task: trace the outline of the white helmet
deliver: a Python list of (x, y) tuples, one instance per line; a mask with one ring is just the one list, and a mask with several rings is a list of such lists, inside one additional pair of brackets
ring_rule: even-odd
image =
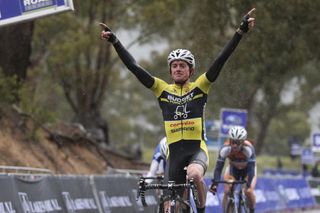
[(175, 50), (174, 50), (169, 54), (167, 59), (169, 67), (170, 67), (171, 63), (175, 60), (182, 60), (186, 62), (191, 65), (191, 68), (195, 68), (195, 60), (193, 55), (189, 50), (183, 49), (177, 49)]
[(235, 140), (245, 140), (247, 137), (247, 133), (246, 129), (240, 126), (235, 126), (231, 128), (230, 127), (228, 134), (230, 139)]
[(162, 157), (166, 158), (167, 154), (167, 140), (165, 136), (164, 139), (163, 137), (159, 143), (160, 145), (160, 153)]

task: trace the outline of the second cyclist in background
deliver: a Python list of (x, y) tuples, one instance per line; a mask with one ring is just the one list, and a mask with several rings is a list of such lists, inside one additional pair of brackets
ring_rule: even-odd
[[(228, 135), (229, 139), (225, 141), (223, 146), (219, 151), (218, 157), (215, 168), (213, 176), (212, 184), (210, 188), (210, 192), (216, 193), (217, 189), (217, 184), (216, 182), (220, 180), (221, 175), (226, 159), (229, 159), (229, 164), (225, 171), (224, 176), (224, 180), (247, 180), (246, 188), (245, 192), (250, 210), (250, 213), (254, 213), (255, 206), (256, 202), (254, 191), (257, 179), (256, 172), (256, 158), (254, 146), (251, 142), (247, 140), (247, 132), (245, 128), (238, 126), (230, 128)], [(224, 185), (223, 209), (226, 209), (227, 197), (230, 190), (229, 185)]]
[[(166, 137), (163, 137), (156, 147), (154, 151), (152, 159), (149, 170), (146, 176), (149, 177), (159, 176), (164, 175), (164, 171), (166, 163), (167, 149), (167, 142)], [(147, 179), (146, 182), (148, 183), (152, 182), (152, 179)]]

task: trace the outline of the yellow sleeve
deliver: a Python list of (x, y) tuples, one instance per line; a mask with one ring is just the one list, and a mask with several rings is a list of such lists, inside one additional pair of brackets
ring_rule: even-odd
[(155, 81), (152, 87), (150, 88), (156, 96), (157, 97), (159, 97), (161, 94), (165, 89), (168, 85), (166, 82), (160, 79), (155, 77), (155, 79), (154, 77)]
[(196, 79), (195, 83), (203, 92), (207, 94), (209, 90), (210, 86), (212, 82), (210, 82), (207, 78), (205, 73), (201, 75)]

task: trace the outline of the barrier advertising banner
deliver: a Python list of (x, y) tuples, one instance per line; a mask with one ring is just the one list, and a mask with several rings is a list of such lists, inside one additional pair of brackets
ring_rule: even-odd
[(67, 213), (73, 213), (77, 212), (82, 213), (99, 213), (98, 206), (95, 199), (89, 177), (85, 176), (58, 176), (57, 179), (64, 205)]
[(316, 132), (312, 133), (311, 141), (312, 143), (311, 145), (313, 153), (314, 152), (320, 152), (320, 134), (319, 132)]
[(0, 26), (14, 23), (36, 18), (53, 14), (67, 11), (74, 10), (73, 0), (0, 0)]
[[(2, 174), (0, 177), (0, 213), (37, 213), (41, 212), (54, 213), (125, 213), (156, 212), (158, 204), (158, 197), (155, 190), (151, 190), (147, 191), (145, 196), (148, 207), (143, 207), (140, 200), (136, 200), (138, 184), (138, 177), (127, 175), (81, 176), (56, 176), (22, 177)], [(312, 183), (312, 190), (305, 178), (282, 178), (258, 177), (257, 185), (255, 189), (256, 199), (256, 212), (259, 213), (284, 211), (286, 210), (311, 208), (316, 206), (315, 196), (320, 194), (317, 190), (319, 182)], [(223, 184), (219, 184), (217, 195), (207, 192), (206, 213), (217, 212), (222, 212)], [(208, 188), (212, 182), (210, 178), (205, 179)]]
[(102, 208), (104, 213), (111, 213), (113, 212), (118, 213), (151, 212), (156, 212), (158, 201), (157, 196), (154, 190), (147, 191), (145, 195), (145, 200), (148, 205), (147, 207), (143, 207), (140, 200), (136, 200), (137, 195), (138, 181), (138, 177), (132, 177), (116, 176), (114, 177), (109, 177), (107, 183), (105, 177), (95, 177), (94, 180), (97, 191)]
[[(15, 176), (1, 176), (1, 183), (0, 202), (2, 203), (3, 207), (8, 209), (8, 206), (10, 206), (10, 211), (0, 211), (3, 212), (19, 212), (23, 213), (42, 212), (67, 212), (63, 204), (60, 194), (60, 189), (57, 183), (54, 179), (44, 176), (40, 178), (30, 179), (26, 179), (21, 177)], [(8, 189), (4, 191), (3, 187), (8, 187)]]
[[(303, 178), (273, 178), (259, 177), (255, 188), (256, 202), (256, 213), (270, 212), (274, 212), (289, 209), (309, 208), (315, 206), (316, 204), (315, 200), (308, 185), (307, 181)], [(218, 192), (215, 196), (211, 193), (207, 193), (206, 210), (207, 213), (216, 212), (222, 212), (223, 184), (218, 184)], [(206, 183), (209, 188), (211, 183), (211, 179), (206, 179)]]

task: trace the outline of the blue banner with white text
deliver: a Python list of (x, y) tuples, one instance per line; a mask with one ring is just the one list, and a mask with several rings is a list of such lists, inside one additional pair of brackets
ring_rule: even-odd
[(23, 21), (52, 14), (66, 11), (70, 10), (74, 10), (73, 4), (73, 0), (0, 0), (0, 26)]
[[(268, 212), (272, 212), (284, 210), (297, 209), (311, 208), (316, 206), (316, 202), (314, 197), (311, 192), (309, 185), (306, 179), (302, 178), (279, 178), (259, 177), (255, 188), (256, 202), (256, 210), (255, 212), (259, 213)], [(223, 186), (221, 183), (218, 187), (218, 192), (215, 196), (211, 193), (207, 193), (206, 211), (207, 213), (212, 212), (222, 212)], [(206, 179), (206, 182), (209, 188), (210, 183), (211, 183), (209, 179)]]

